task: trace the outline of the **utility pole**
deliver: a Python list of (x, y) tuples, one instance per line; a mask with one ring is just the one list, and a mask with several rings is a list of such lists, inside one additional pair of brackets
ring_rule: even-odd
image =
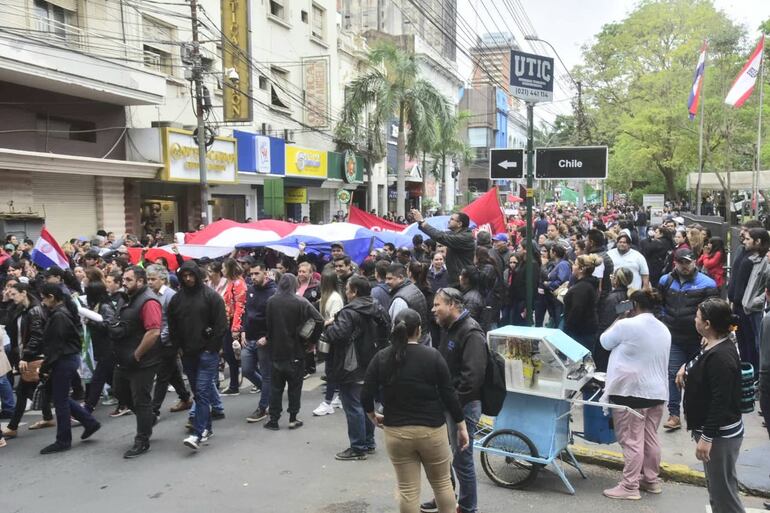
[(525, 201), (526, 201), (526, 303), (526, 323), (530, 326), (534, 325), (533, 318), (534, 293), (533, 289), (534, 283), (534, 258), (540, 258), (540, 255), (535, 255), (533, 249), (533, 220), (534, 182), (534, 161), (535, 157), (534, 146), (534, 122), (533, 115), (534, 103), (528, 101), (526, 105), (527, 113), (528, 132), (527, 141), (527, 169), (526, 178), (527, 188)]
[(207, 176), (206, 145), (207, 134), (206, 133), (203, 91), (202, 59), (201, 55), (198, 29), (197, 0), (190, 0), (192, 24), (192, 58), (193, 62), (192, 69), (192, 78), (194, 82), (196, 101), (197, 133), (197, 139), (199, 163), (200, 196), (201, 208), (201, 224), (205, 226), (209, 224), (209, 189)]

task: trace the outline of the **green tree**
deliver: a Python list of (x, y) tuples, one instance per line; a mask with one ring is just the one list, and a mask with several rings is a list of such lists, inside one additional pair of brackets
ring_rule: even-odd
[[(608, 144), (611, 148), (609, 185), (619, 190), (628, 190), (633, 180), (650, 181), (650, 190), (665, 192), (672, 200), (682, 188), (687, 172), (698, 171), (698, 123), (687, 119), (686, 104), (700, 47), (705, 38), (710, 40), (703, 101), (705, 110), (704, 143), (704, 168), (722, 169), (722, 165), (731, 167), (731, 162), (720, 162), (728, 152), (732, 162), (743, 150), (741, 141), (746, 131), (744, 123), (736, 123), (733, 118), (748, 115), (748, 111), (731, 112), (722, 105), (726, 90), (739, 68), (738, 62), (745, 57), (742, 30), (706, 0), (644, 0), (621, 22), (605, 25), (591, 46), (584, 49), (584, 65), (575, 70), (583, 83), (589, 121), (594, 142)], [(726, 142), (732, 138), (733, 151), (726, 152)]]
[(466, 111), (460, 111), (436, 119), (434, 131), (435, 135), (431, 149), (433, 161), (432, 174), (444, 184), (441, 195), (441, 205), (446, 206), (448, 202), (448, 189), (446, 175), (448, 161), (456, 160), (467, 166), (471, 162), (473, 157), (471, 148), (461, 139), (459, 129), (470, 118), (470, 113)]
[[(369, 140), (374, 153), (386, 155), (385, 129), (392, 118), (397, 118), (399, 129), (397, 144), (397, 215), (405, 215), (405, 166), (407, 153), (413, 157), (417, 155), (422, 141), (432, 138), (431, 132), (435, 130), (436, 120), (446, 117), (450, 108), (448, 100), (429, 82), (420, 77), (418, 62), (415, 57), (390, 43), (381, 43), (369, 53), (370, 70), (355, 79), (348, 85), (346, 98), (336, 132), (340, 139), (349, 141), (360, 138), (362, 131), (369, 130)], [(368, 124), (364, 122), (368, 115)]]

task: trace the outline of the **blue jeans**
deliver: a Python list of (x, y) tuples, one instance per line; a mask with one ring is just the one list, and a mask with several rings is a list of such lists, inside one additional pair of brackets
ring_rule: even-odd
[(196, 408), (193, 418), (193, 431), (199, 438), (205, 429), (212, 431), (211, 418), (211, 410), (218, 395), (216, 385), (218, 374), (219, 355), (215, 352), (204, 351), (199, 356), (183, 357), (183, 365), (194, 394)]
[(675, 383), (675, 378), (678, 371), (682, 365), (690, 361), (699, 353), (700, 349), (697, 344), (685, 346), (682, 346), (672, 343), (670, 350), (669, 366), (668, 370), (669, 378), (669, 394), (668, 411), (671, 416), (680, 416), (680, 408), (682, 393)]
[(473, 435), (477, 428), (477, 423), (481, 415), (481, 400), (475, 400), (466, 404), (463, 408), (467, 428), (471, 441), (465, 450), (459, 452), (457, 441), (457, 425), (447, 412), (446, 417), (448, 433), (453, 455), (452, 465), (459, 487), (458, 504), (462, 513), (477, 513), (477, 487), (473, 453)]
[(339, 385), (339, 389), (340, 397), (346, 417), (350, 447), (356, 451), (363, 452), (368, 449), (375, 449), (374, 426), (364, 411), (361, 401), (361, 393), (363, 385), (359, 383), (344, 383)]
[(97, 422), (89, 412), (77, 402), (69, 397), (70, 389), (75, 379), (78, 375), (78, 370), (80, 366), (80, 354), (73, 354), (60, 357), (52, 366), (50, 376), (53, 401), (56, 413), (57, 427), (56, 441), (63, 446), (69, 447), (72, 441), (71, 426), (71, 416), (80, 422), (85, 429), (94, 426)]
[(266, 410), (270, 404), (272, 375), (272, 366), (271, 351), (269, 346), (257, 347), (258, 362), (258, 366), (261, 373), (262, 383), (262, 388), (259, 403), (259, 408)]
[(259, 388), (262, 388), (262, 377), (258, 371), (258, 364), (259, 360), (258, 353), (258, 348), (256, 340), (247, 340), (241, 351), (241, 363), (243, 376)]
[(6, 374), (5, 375), (0, 376), (0, 410), (5, 413), (11, 414), (15, 411), (16, 400), (14, 396), (12, 385)]

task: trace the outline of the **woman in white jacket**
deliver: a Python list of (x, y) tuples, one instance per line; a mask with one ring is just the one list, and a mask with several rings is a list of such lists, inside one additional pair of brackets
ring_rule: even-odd
[(601, 345), (610, 352), (605, 390), (603, 399), (630, 409), (612, 409), (614, 427), (618, 441), (623, 450), (624, 458), (623, 477), (618, 485), (603, 492), (605, 496), (614, 499), (639, 500), (639, 489), (656, 494), (662, 491), (658, 476), (661, 454), (657, 431), (663, 415), (665, 402), (668, 398), (668, 365), (671, 337), (669, 329), (652, 314), (660, 305), (660, 296), (656, 290), (635, 291), (630, 297), (633, 308), (627, 315), (616, 320), (600, 337)]

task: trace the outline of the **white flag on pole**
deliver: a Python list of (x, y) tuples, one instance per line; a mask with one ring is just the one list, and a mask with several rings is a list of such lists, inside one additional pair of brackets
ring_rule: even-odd
[(752, 94), (760, 68), (763, 53), (765, 36), (763, 35), (748, 61), (736, 78), (725, 99), (725, 103), (736, 108), (740, 107)]

